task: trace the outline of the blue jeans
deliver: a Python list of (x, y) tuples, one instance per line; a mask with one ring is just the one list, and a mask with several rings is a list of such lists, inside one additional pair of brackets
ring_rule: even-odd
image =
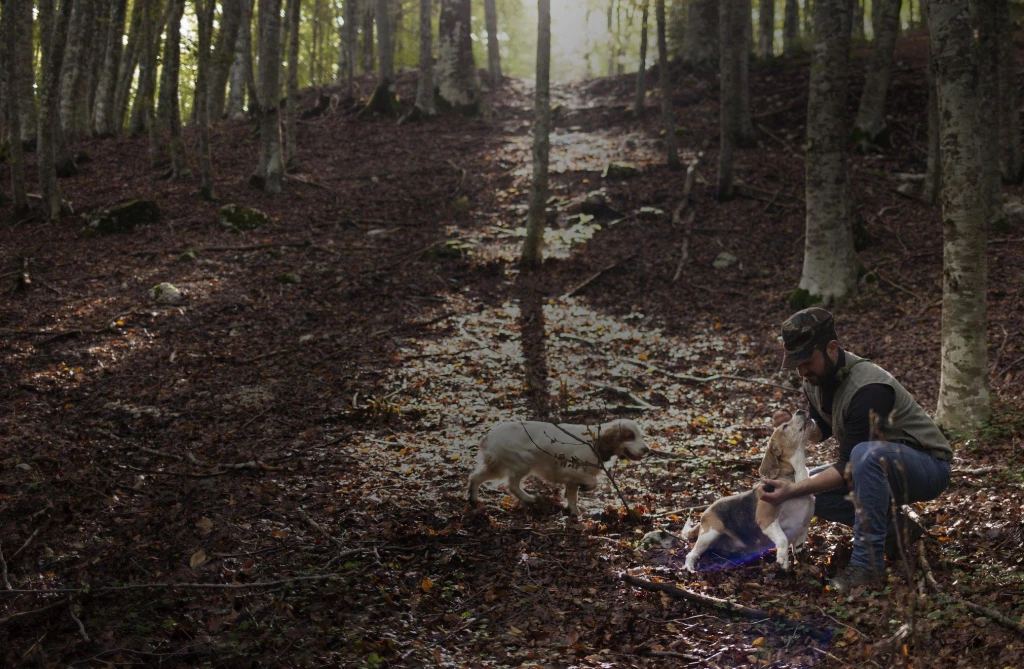
[[(815, 516), (852, 527), (854, 532), (854, 542), (850, 565), (877, 570), (884, 570), (884, 545), (892, 514), (891, 494), (897, 506), (914, 502), (934, 499), (947, 488), (950, 480), (950, 463), (903, 444), (888, 442), (862, 442), (853, 448), (850, 459), (854, 492), (860, 507), (857, 514), (847, 486), (815, 495)], [(830, 464), (814, 468), (810, 472), (811, 476), (834, 466)]]

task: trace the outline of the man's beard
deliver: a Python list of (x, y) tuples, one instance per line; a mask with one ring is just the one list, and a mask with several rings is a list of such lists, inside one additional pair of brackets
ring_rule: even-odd
[(820, 387), (824, 385), (826, 381), (833, 377), (838, 366), (838, 362), (831, 359), (826, 351), (823, 351), (824, 366), (825, 368), (822, 378), (815, 374), (809, 374), (804, 377), (807, 382), (816, 387)]

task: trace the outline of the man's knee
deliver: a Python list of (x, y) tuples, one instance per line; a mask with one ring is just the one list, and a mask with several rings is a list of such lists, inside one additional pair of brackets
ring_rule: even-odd
[(850, 461), (854, 476), (866, 469), (880, 467), (884, 458), (888, 451), (885, 442), (862, 442), (858, 444), (851, 450)]

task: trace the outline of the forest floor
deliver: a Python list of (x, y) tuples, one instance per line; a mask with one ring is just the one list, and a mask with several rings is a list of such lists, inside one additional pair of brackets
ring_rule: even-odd
[[(802, 265), (804, 119), (808, 61), (801, 59), (751, 67), (751, 99), (760, 140), (736, 155), (742, 196), (725, 204), (714, 199), (718, 105), (715, 76), (676, 72), (675, 111), (684, 162), (710, 146), (698, 165), (687, 257), (680, 252), (687, 232), (671, 221), (685, 175), (663, 167), (656, 93), (639, 121), (628, 110), (635, 79), (625, 76), (558, 88), (553, 136), (549, 260), (533, 274), (516, 269), (530, 174), (531, 101), (527, 87), (511, 80), (488, 99), (488, 115), (397, 126), (388, 119), (362, 121), (342, 108), (302, 120), (298, 164), (280, 196), (268, 196), (246, 185), (259, 151), (251, 122), (222, 122), (213, 131), (218, 204), (200, 201), (195, 180), (162, 181), (147, 163), (145, 138), (82, 141), (75, 146), (92, 158), (60, 186), (76, 213), (52, 225), (2, 212), (0, 344), (0, 540), (8, 585), (0, 585), (0, 661), (6, 666), (695, 666), (1022, 666), (1024, 429), (1024, 229), (1013, 227), (990, 233), (988, 334), (994, 418), (979, 436), (956, 442), (953, 483), (937, 501), (914, 505), (931, 534), (922, 545), (934, 572), (934, 588), (917, 569), (909, 581), (894, 567), (883, 590), (840, 596), (824, 587), (850, 546), (849, 530), (817, 520), (791, 575), (778, 572), (772, 553), (741, 566), (689, 574), (680, 569), (687, 546), (645, 548), (639, 540), (651, 529), (677, 530), (706, 503), (751, 486), (774, 409), (797, 405), (796, 378), (780, 371), (779, 329)], [(842, 345), (885, 366), (930, 410), (938, 393), (942, 246), (940, 210), (900, 191), (899, 173), (923, 174), (926, 149), (924, 56), (921, 38), (902, 40), (891, 100), (894, 150), (850, 159), (856, 211), (867, 235), (860, 261), (881, 280), (836, 312)], [(612, 469), (622, 495), (643, 520), (634, 523), (607, 479), (582, 498), (583, 520), (568, 519), (551, 503), (528, 509), (492, 484), (475, 510), (464, 497), (480, 435), (496, 420), (545, 416), (580, 423), (626, 415), (639, 421), (657, 455)], [(121, 235), (83, 236), (90, 213), (133, 198), (156, 199), (161, 221)], [(625, 584), (623, 573), (767, 611), (754, 619)], [(218, 208), (227, 202), (259, 207), (274, 220), (261, 230), (235, 233), (218, 224)], [(186, 292), (181, 306), (156, 305), (148, 291), (165, 280)], [(631, 179), (601, 178), (610, 161), (631, 161), (640, 171)], [(686, 382), (677, 375), (725, 374), (753, 381)], [(607, 206), (581, 217), (580, 202), (600, 190)], [(849, 84), (859, 91), (866, 52), (858, 51)], [(526, 486), (563, 503), (556, 488), (534, 479)], [(811, 463), (826, 463), (834, 454), (829, 443), (812, 451)], [(410, 100), (415, 74), (405, 73), (399, 91)]]

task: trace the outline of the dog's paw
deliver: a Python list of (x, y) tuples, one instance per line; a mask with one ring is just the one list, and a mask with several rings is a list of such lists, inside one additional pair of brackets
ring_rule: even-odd
[(692, 556), (692, 554), (688, 554), (684, 566), (685, 570), (691, 573), (696, 573), (696, 569), (695, 565), (696, 561), (696, 556)]

